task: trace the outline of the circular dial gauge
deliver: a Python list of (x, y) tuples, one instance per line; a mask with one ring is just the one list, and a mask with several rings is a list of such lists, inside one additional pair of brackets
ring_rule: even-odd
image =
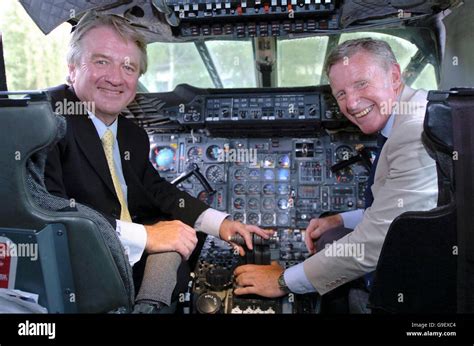
[(250, 183), (248, 186), (248, 193), (251, 194), (259, 194), (259, 192), (260, 188), (258, 183)]
[(260, 170), (256, 169), (251, 169), (249, 172), (249, 178), (253, 180), (258, 180), (260, 176)]
[(274, 216), (272, 214), (268, 213), (264, 213), (262, 216), (262, 220), (263, 224), (269, 225), (273, 224), (274, 220)]
[(242, 184), (239, 183), (234, 186), (233, 190), (236, 195), (241, 195), (245, 194), (245, 186)]
[(274, 171), (271, 169), (266, 169), (264, 172), (264, 180), (274, 180), (275, 176)]
[(274, 158), (271, 156), (266, 156), (264, 159), (264, 167), (266, 168), (270, 168), (274, 167), (275, 163)]
[(236, 221), (244, 222), (244, 217), (243, 213), (238, 212), (233, 214), (233, 220)]
[(254, 198), (250, 198), (248, 201), (248, 208), (252, 210), (258, 210), (259, 208), (259, 204), (258, 199)]
[(188, 151), (187, 155), (189, 160), (193, 162), (197, 162), (201, 160), (202, 156), (202, 149), (198, 147), (191, 147)]
[(224, 182), (224, 172), (222, 167), (216, 165), (212, 165), (207, 168), (206, 173), (206, 177), (210, 182), (215, 183), (220, 183)]
[(336, 158), (338, 161), (347, 160), (353, 156), (353, 152), (351, 148), (349, 146), (345, 145), (340, 145), (336, 150), (335, 155), (336, 153)]
[(213, 195), (209, 195), (206, 191), (202, 191), (198, 194), (197, 198), (208, 205), (210, 205), (212, 204), (214, 200), (214, 196)]
[(236, 198), (233, 203), (234, 208), (239, 210), (244, 209), (245, 205), (245, 201), (241, 198)]
[(210, 145), (206, 150), (206, 155), (209, 160), (216, 161), (219, 159), (222, 153), (222, 148), (221, 148), (217, 145)]
[(237, 180), (244, 180), (245, 178), (245, 171), (243, 169), (239, 168), (240, 169), (236, 169), (234, 173), (234, 178)]
[(278, 194), (283, 195), (289, 194), (289, 185), (285, 184), (278, 184), (277, 187)]
[(252, 225), (257, 225), (259, 222), (259, 217), (257, 213), (249, 213), (247, 217), (247, 222)]
[(290, 164), (290, 159), (288, 155), (281, 155), (278, 159), (278, 163), (279, 167), (284, 168), (289, 168)]
[(152, 155), (151, 161), (154, 167), (159, 171), (164, 172), (169, 171), (174, 169), (175, 155), (175, 150), (170, 147), (155, 147), (152, 151)]
[(265, 184), (262, 189), (264, 194), (266, 195), (270, 195), (275, 193), (275, 186), (272, 184)]
[(268, 210), (273, 210), (275, 207), (275, 200), (272, 198), (264, 198), (262, 204), (263, 209)]

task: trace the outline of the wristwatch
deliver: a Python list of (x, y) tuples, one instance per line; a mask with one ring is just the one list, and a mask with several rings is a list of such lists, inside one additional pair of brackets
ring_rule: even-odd
[(278, 285), (280, 289), (281, 290), (287, 294), (291, 292), (286, 283), (284, 277), (284, 270), (280, 275), (278, 279)]

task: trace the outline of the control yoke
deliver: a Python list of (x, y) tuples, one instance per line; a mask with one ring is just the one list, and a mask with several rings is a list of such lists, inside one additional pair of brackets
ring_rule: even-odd
[(213, 189), (207, 180), (202, 174), (200, 171), (199, 166), (195, 163), (191, 163), (184, 172), (172, 181), (171, 180), (171, 184), (176, 185), (182, 182), (187, 179), (193, 175), (197, 178), (204, 188), (209, 195), (212, 195), (216, 193), (216, 190)]

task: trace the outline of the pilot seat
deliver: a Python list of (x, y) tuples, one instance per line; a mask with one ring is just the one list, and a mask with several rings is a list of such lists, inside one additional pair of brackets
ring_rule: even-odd
[[(4, 252), (0, 258), (2, 274), (0, 288), (17, 289), (39, 295), (39, 304), (47, 309), (49, 313), (84, 313), (131, 312), (134, 299), (134, 290), (131, 267), (115, 231), (103, 216), (95, 211), (72, 200), (67, 200), (49, 194), (44, 185), (44, 168), (48, 151), (64, 136), (66, 129), (65, 119), (52, 111), (47, 94), (43, 92), (29, 92), (26, 98), (12, 99), (12, 93), (2, 92), (9, 97), (0, 99), (0, 244)], [(31, 256), (36, 250), (38, 256)]]

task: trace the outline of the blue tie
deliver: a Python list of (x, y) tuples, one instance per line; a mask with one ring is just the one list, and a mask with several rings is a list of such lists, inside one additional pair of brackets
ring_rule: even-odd
[[(371, 169), (367, 183), (367, 186), (365, 192), (365, 209), (369, 208), (372, 204), (374, 199), (371, 188), (374, 182), (375, 173), (381, 151), (387, 139), (386, 137), (379, 133), (377, 140), (377, 152), (373, 163)], [(366, 288), (370, 291), (372, 281), (374, 272), (364, 274), (363, 278), (365, 283)]]

